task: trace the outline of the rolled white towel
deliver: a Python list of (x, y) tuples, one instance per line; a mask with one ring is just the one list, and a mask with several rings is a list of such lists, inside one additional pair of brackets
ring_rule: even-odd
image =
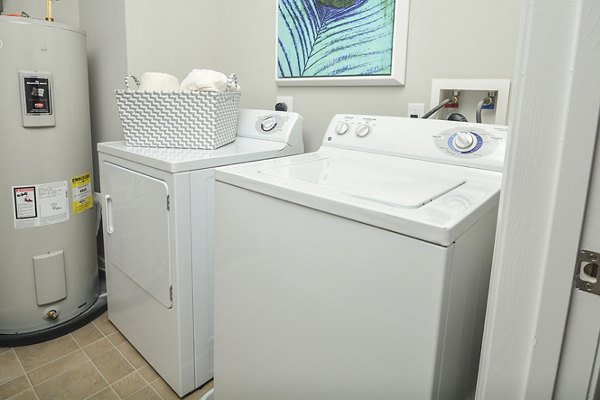
[(170, 74), (154, 72), (144, 72), (141, 77), (141, 82), (139, 90), (152, 91), (180, 91), (180, 84), (178, 79)]
[(226, 90), (228, 84), (228, 80), (227, 76), (219, 72), (211, 70), (207, 70), (193, 69), (181, 83), (181, 90), (186, 90), (193, 91), (191, 90), (206, 91), (222, 91)]

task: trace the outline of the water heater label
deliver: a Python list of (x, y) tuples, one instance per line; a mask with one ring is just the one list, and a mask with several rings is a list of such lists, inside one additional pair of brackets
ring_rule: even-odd
[(55, 113), (53, 101), (53, 94), (52, 75), (50, 72), (32, 71), (19, 71), (19, 82), (21, 98), (22, 118), (23, 127), (27, 128), (50, 127), (55, 126)]
[(27, 76), (23, 78), (26, 114), (45, 114), (47, 115), (52, 114), (51, 93), (50, 80), (47, 78)]
[(15, 216), (16, 220), (21, 220), (28, 219), (37, 218), (37, 209), (36, 186), (29, 186), (27, 187), (13, 187), (14, 204), (15, 212)]
[(14, 211), (14, 225), (16, 229), (38, 227), (66, 221), (69, 219), (68, 188), (68, 181), (60, 181), (56, 182), (22, 186), (12, 186)]
[(91, 173), (88, 173), (71, 178), (71, 179), (73, 210), (73, 214), (77, 214), (85, 212), (93, 207), (93, 195), (91, 183)]

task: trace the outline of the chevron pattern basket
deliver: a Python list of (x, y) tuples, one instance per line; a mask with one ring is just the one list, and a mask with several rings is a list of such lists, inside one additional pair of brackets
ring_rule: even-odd
[[(193, 91), (171, 92), (130, 90), (128, 77), (134, 79), (139, 88), (139, 82), (135, 76), (130, 75), (125, 78), (127, 90), (115, 90), (117, 104), (127, 146), (142, 147), (197, 149), (214, 149), (235, 141), (239, 108), (240, 91), (231, 89), (223, 92)], [(237, 87), (237, 78), (232, 73), (229, 87)]]

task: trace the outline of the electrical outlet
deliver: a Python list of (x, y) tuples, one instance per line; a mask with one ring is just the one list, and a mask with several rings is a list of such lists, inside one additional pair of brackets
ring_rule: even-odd
[(423, 103), (408, 103), (408, 109), (407, 116), (411, 118), (420, 118), (424, 115), (425, 111), (425, 104)]
[(294, 111), (293, 110), (293, 97), (291, 96), (277, 96), (276, 99), (276, 103), (285, 103), (287, 107), (287, 111), (290, 112)]

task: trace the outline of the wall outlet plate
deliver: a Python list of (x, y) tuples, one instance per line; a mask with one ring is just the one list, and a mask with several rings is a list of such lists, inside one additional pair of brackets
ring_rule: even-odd
[(459, 91), (458, 101), (458, 107), (451, 109), (443, 109), (430, 118), (446, 119), (450, 113), (459, 113), (465, 116), (469, 122), (476, 122), (475, 111), (478, 102), (487, 96), (490, 91), (496, 94), (494, 107), (491, 109), (484, 109), (482, 113), (482, 122), (487, 124), (508, 125), (508, 106), (510, 86), (510, 79), (432, 79), (431, 101), (430, 106), (432, 108), (451, 95), (453, 91)]
[(411, 118), (420, 118), (424, 115), (425, 111), (425, 104), (423, 103), (408, 103), (408, 107), (407, 116)]
[(285, 103), (287, 106), (287, 110), (288, 112), (292, 112), (293, 110), (293, 97), (291, 96), (277, 96), (276, 99), (276, 103)]

